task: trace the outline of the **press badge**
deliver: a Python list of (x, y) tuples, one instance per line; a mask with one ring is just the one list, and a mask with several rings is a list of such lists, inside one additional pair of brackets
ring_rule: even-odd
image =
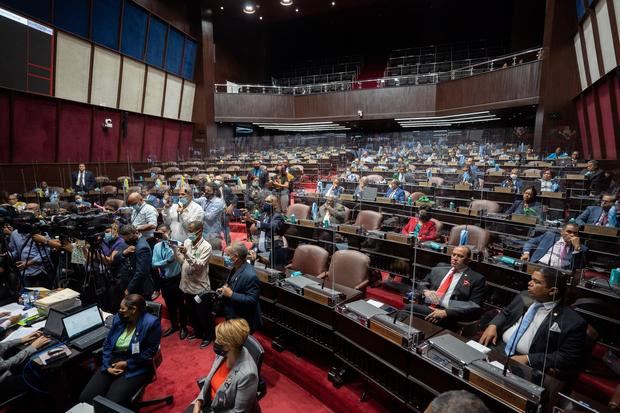
[(131, 344), (132, 350), (132, 355), (138, 354), (140, 353), (140, 349), (139, 342), (135, 342)]

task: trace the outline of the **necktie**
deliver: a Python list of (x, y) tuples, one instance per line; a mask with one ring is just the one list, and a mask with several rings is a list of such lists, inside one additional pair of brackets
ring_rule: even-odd
[(563, 247), (561, 248), (560, 253), (560, 267), (562, 267), (564, 266), (564, 262), (569, 253), (570, 245), (569, 243), (565, 243)]
[[(449, 288), (453, 280), (455, 271), (455, 268), (451, 268), (447, 275), (444, 278), (442, 282), (436, 292), (439, 301), (441, 301), (444, 295), (445, 295)], [(432, 305), (428, 307), (434, 308), (437, 306), (436, 305)]]
[(603, 226), (607, 225), (608, 221), (608, 213), (604, 211), (603, 211), (600, 218), (599, 219), (599, 223), (598, 221), (597, 225)]
[(82, 186), (86, 185), (84, 183), (84, 172), (81, 172), (80, 175), (80, 185)]
[(520, 340), (525, 332), (529, 327), (533, 320), (538, 310), (543, 304), (537, 302), (530, 306), (524, 316), (522, 320), (518, 329), (514, 331), (509, 340), (505, 348), (505, 354), (509, 356), (514, 354), (517, 345)]
[(395, 197), (396, 191), (397, 190), (394, 190), (390, 193), (389, 198), (389, 199), (393, 199)]

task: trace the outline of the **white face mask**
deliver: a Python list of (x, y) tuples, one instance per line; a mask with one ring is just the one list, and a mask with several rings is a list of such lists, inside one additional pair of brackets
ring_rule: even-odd
[(519, 177), (515, 174), (511, 174), (510, 177), (512, 180), (515, 180)]

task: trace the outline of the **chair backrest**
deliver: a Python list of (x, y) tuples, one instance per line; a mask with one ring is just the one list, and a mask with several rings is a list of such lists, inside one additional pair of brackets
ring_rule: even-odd
[(223, 180), (228, 180), (232, 179), (232, 175), (228, 173), (224, 173), (220, 175)]
[(105, 201), (104, 206), (109, 206), (115, 210), (117, 210), (125, 206), (124, 200), (118, 199), (109, 198)]
[(369, 279), (368, 269), (370, 262), (370, 258), (366, 255), (360, 252), (352, 250), (341, 250), (335, 252), (332, 257), (326, 281), (326, 286), (333, 281), (336, 283), (350, 288), (354, 288)]
[(486, 210), (487, 212), (494, 213), (500, 212), (501, 206), (496, 202), (488, 200), (474, 200), (470, 203), (470, 207), (471, 209), (482, 210)]
[(121, 176), (117, 177), (117, 182), (122, 183), (123, 183), (125, 179), (126, 179), (131, 182), (131, 178), (128, 176)]
[(103, 185), (102, 192), (104, 194), (115, 194), (117, 193), (117, 189), (115, 186), (111, 185), (105, 185), (104, 187)]
[(168, 173), (173, 172), (180, 172), (180, 168), (176, 167), (169, 167), (164, 169), (164, 172)]
[(479, 251), (483, 251), (486, 247), (490, 239), (490, 232), (480, 227), (472, 225), (459, 225), (452, 228), (449, 238), (448, 243), (450, 245), (458, 245), (459, 243), (461, 231), (464, 229), (468, 229), (468, 240), (467, 244), (475, 246)]
[(162, 313), (162, 304), (154, 301), (146, 301), (146, 311), (151, 314), (161, 319)]
[(431, 221), (435, 223), (436, 229), (436, 231), (438, 235), (440, 234), (443, 227), (443, 223), (440, 221), (434, 218), (431, 218)]
[(252, 357), (257, 367), (258, 374), (260, 375), (262, 363), (265, 351), (259, 341), (253, 336), (249, 335), (246, 340), (244, 346), (248, 351)]
[(412, 202), (418, 201), (417, 200), (420, 198), (426, 195), (422, 192), (414, 192), (411, 194)]
[(376, 174), (372, 174), (367, 176), (368, 183), (378, 184), (384, 182), (385, 180), (383, 177), (383, 176)]
[(365, 231), (377, 230), (380, 228), (383, 217), (381, 213), (375, 211), (365, 210), (359, 213), (354, 224), (362, 227)]
[(96, 182), (102, 184), (100, 183), (105, 183), (109, 182), (109, 178), (105, 176), (97, 176), (95, 179)]
[(351, 209), (346, 207), (344, 207), (345, 211), (345, 215), (344, 222), (345, 224), (350, 222), (351, 218)]
[(440, 177), (432, 176), (429, 180), (430, 183), (435, 185), (438, 186), (442, 186), (444, 183), (444, 178)]
[(290, 268), (295, 271), (299, 271), (305, 274), (316, 276), (326, 271), (329, 257), (328, 251), (318, 246), (314, 245), (304, 244), (305, 245), (300, 245), (296, 248)]
[(535, 169), (531, 168), (533, 169), (526, 169), (522, 171), (523, 175), (533, 177), (541, 177), (541, 170), (539, 169)]
[(310, 208), (309, 206), (304, 204), (297, 203), (292, 205), (287, 208), (287, 216), (290, 217), (294, 214), (297, 219), (308, 219), (308, 217), (310, 213)]

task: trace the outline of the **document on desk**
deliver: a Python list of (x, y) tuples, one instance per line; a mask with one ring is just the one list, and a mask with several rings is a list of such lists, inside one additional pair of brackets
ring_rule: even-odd
[(0, 312), (10, 312), (12, 316), (13, 315), (20, 314), (24, 311), (24, 307), (21, 305), (17, 303), (11, 303), (4, 306), (0, 307)]
[(7, 342), (13, 340), (20, 339), (38, 330), (32, 327), (19, 327), (18, 329), (14, 331), (1, 341), (2, 343)]

